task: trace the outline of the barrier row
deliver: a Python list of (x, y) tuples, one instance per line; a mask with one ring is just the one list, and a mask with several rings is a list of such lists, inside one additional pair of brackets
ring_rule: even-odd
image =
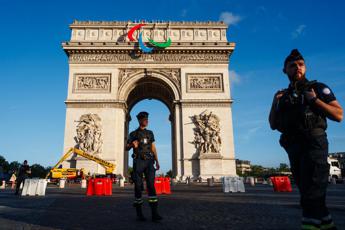
[(45, 196), (47, 184), (47, 180), (45, 179), (25, 179), (25, 180), (21, 195), (24, 196)]
[(224, 193), (235, 192), (245, 192), (245, 189), (243, 179), (242, 177), (234, 177), (236, 176), (230, 177), (230, 176), (228, 177), (223, 177), (222, 180), (222, 189)]

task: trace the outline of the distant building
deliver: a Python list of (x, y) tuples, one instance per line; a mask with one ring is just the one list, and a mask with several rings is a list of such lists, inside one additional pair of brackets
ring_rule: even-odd
[(242, 160), (236, 159), (236, 166), (237, 172), (241, 172), (239, 173), (243, 174), (247, 172), (251, 172), (251, 166), (250, 161), (246, 160)]

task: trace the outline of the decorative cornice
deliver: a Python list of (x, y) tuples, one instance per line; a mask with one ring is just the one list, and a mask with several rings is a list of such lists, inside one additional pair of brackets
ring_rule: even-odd
[(134, 21), (128, 20), (130, 21), (82, 21), (74, 20), (74, 22), (69, 26), (72, 28), (80, 26), (98, 26), (96, 27), (103, 26), (131, 26), (135, 25), (139, 23), (144, 23), (148, 26), (153, 26), (157, 27), (162, 26), (162, 27), (171, 26), (207, 26), (214, 27), (216, 26), (220, 28), (227, 28), (228, 26), (222, 21), (154, 21), (156, 20), (146, 21), (147, 20)]
[(113, 100), (107, 100), (83, 99), (85, 100), (77, 99), (73, 100), (66, 100), (65, 103), (67, 108), (118, 108), (127, 109), (127, 106), (125, 102)]
[[(66, 106), (69, 108), (122, 108), (127, 109), (127, 105), (125, 101), (114, 100), (100, 99), (70, 99), (65, 101)], [(183, 107), (204, 107), (202, 106), (209, 107), (226, 107), (232, 104), (234, 100), (230, 99), (182, 99), (184, 100), (179, 100), (173, 101), (174, 105), (180, 105)]]
[(181, 99), (183, 100), (175, 101), (174, 100), (174, 104), (177, 105), (181, 105), (181, 107), (227, 107), (232, 105), (233, 101), (232, 99)]
[[(107, 50), (122, 50), (132, 50), (135, 48), (132, 48), (138, 44), (137, 42), (125, 42), (105, 41), (101, 42), (101, 41), (68, 41), (62, 43), (63, 48), (66, 50)], [(219, 50), (230, 51), (234, 50), (236, 44), (233, 42), (223, 42), (219, 41), (207, 42), (200, 42), (194, 41), (184, 42), (172, 42), (168, 48), (165, 48), (164, 51), (171, 50), (193, 50), (197, 52), (210, 49), (213, 50)], [(140, 52), (140, 50), (137, 51)]]
[(140, 54), (134, 57), (128, 53), (104, 53), (100, 52), (88, 53), (78, 52), (69, 54), (69, 64), (100, 64), (98, 63), (106, 64), (133, 64), (150, 63), (183, 64), (199, 64), (228, 64), (229, 60), (229, 55), (225, 52), (220, 52), (214, 51), (212, 52), (208, 52), (196, 53), (192, 52), (170, 53), (166, 52), (162, 53)]

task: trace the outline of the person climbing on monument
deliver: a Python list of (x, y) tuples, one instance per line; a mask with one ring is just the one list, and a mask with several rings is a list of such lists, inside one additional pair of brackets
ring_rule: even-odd
[(328, 144), (327, 135), (325, 131), (327, 127), (327, 118), (334, 121), (340, 122), (343, 118), (343, 111), (332, 90), (326, 84), (315, 81), (309, 81), (306, 77), (306, 68), (304, 58), (296, 48), (285, 59), (283, 71), (288, 77), (290, 83), (288, 88), (278, 91), (274, 96), (269, 117), (269, 121), (271, 129), (281, 131), (280, 141), (279, 139), (280, 144), (288, 154), (292, 173), (300, 193), (300, 204), (302, 208), (302, 229), (336, 229), (331, 216), (326, 206), (326, 192), (328, 183), (329, 171), (329, 165), (327, 161), (328, 153)]
[[(145, 221), (146, 219), (143, 214), (142, 210), (143, 198), (142, 200), (143, 177), (143, 173), (145, 176), (148, 192), (148, 201), (151, 208), (152, 216), (152, 221), (156, 222), (162, 220), (162, 218), (158, 213), (158, 200), (156, 195), (156, 191), (154, 185), (155, 175), (155, 171), (160, 169), (157, 153), (155, 145), (155, 140), (153, 132), (145, 128), (148, 126), (148, 113), (144, 111), (137, 114), (137, 118), (139, 123), (139, 127), (135, 130), (130, 133), (128, 138), (126, 148), (126, 152), (133, 148), (133, 179), (135, 186), (135, 199), (133, 204), (136, 209), (137, 220), (141, 221)], [(154, 166), (155, 163), (156, 169)]]

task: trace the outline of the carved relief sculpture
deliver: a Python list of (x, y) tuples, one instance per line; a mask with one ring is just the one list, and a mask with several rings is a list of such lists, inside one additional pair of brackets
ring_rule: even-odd
[(187, 76), (187, 91), (190, 92), (208, 92), (206, 91), (215, 92), (222, 92), (223, 90), (223, 74), (221, 73), (188, 73)]
[(207, 113), (203, 112), (203, 113), (191, 117), (192, 122), (195, 124), (194, 133), (194, 139), (192, 143), (194, 144), (197, 152), (200, 155), (208, 153), (220, 153), (221, 143), (220, 130), (219, 119), (216, 115), (211, 112), (207, 114)]
[(111, 75), (107, 73), (77, 73), (79, 74), (75, 74), (74, 83), (74, 89), (73, 87), (74, 92), (110, 92), (110, 89)]
[(78, 123), (76, 131), (77, 135), (75, 138), (77, 145), (76, 147), (90, 154), (99, 155), (102, 151), (103, 140), (102, 133), (101, 119), (100, 118), (97, 114), (85, 114), (81, 116), (79, 121), (77, 121)]

